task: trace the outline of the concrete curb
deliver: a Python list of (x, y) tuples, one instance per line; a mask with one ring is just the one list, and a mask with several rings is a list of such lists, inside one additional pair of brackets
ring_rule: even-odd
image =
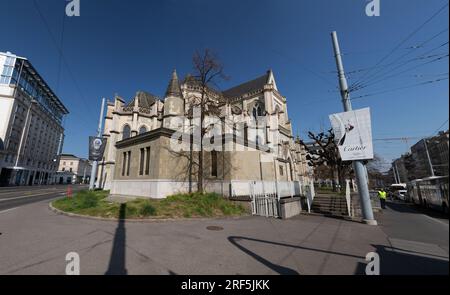
[(59, 215), (61, 215), (76, 218), (91, 220), (110, 222), (124, 221), (130, 223), (162, 223), (167, 222), (190, 221), (212, 221), (229, 220), (233, 220), (246, 219), (252, 217), (251, 215), (235, 216), (230, 217), (196, 218), (158, 218), (136, 219), (122, 219), (99, 217), (79, 214), (66, 212), (56, 208), (52, 204), (50, 201), (48, 205), (48, 209)]

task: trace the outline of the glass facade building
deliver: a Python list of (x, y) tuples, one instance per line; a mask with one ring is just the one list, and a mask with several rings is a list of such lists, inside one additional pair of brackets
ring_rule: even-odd
[(39, 103), (53, 118), (59, 122), (61, 122), (64, 115), (68, 113), (68, 112), (50, 88), (26, 59), (13, 56), (6, 56), (6, 58), (0, 78), (0, 84), (4, 84), (14, 86), (18, 86), (31, 97)]
[(50, 184), (53, 177), (57, 170), (57, 164), (58, 156), (62, 150), (64, 136), (63, 117), (69, 113), (66, 108), (33, 66), (26, 58), (19, 57), (9, 52), (5, 53), (0, 52), (0, 147), (0, 186), (19, 185)]

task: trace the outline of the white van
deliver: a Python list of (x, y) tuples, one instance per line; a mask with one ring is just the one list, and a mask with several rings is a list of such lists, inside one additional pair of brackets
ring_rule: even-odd
[(399, 183), (401, 184), (392, 184), (389, 189), (393, 197), (403, 201), (406, 201), (408, 191), (407, 190), (407, 184)]

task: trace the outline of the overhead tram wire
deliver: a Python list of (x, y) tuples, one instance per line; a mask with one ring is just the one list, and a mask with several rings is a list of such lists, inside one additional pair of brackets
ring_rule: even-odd
[(56, 91), (58, 94), (59, 96), (59, 90), (61, 77), (62, 67), (62, 54), (64, 42), (65, 28), (66, 18), (66, 14), (64, 10), (62, 20), (62, 26), (60, 40), (60, 45), (61, 51), (59, 55), (58, 65), (57, 78)]
[[(448, 3), (444, 3), (446, 4), (441, 7), (429, 18), (417, 28), (412, 32), (397, 45), (386, 55), (382, 58), (376, 63), (374, 68), (380, 65), (394, 53), (413, 36), (417, 33), (425, 26), (441, 13), (444, 9), (448, 7)], [(369, 71), (364, 74), (361, 78), (357, 80), (354, 84), (359, 83), (365, 78), (366, 78), (371, 71), (370, 69)]]
[(441, 132), (441, 128), (445, 126), (449, 121), (449, 119), (446, 119), (446, 121), (436, 129), (433, 133), (433, 135), (437, 134), (440, 130)]
[(426, 85), (443, 81), (450, 79), (447, 77), (445, 78), (444, 78), (428, 81), (423, 82), (415, 84), (405, 86), (396, 88), (389, 89), (384, 91), (376, 92), (368, 94), (357, 96), (350, 99), (353, 100), (364, 98), (386, 93), (393, 92), (405, 89), (412, 88), (424, 85)]
[[(424, 41), (418, 45), (408, 49), (410, 49), (410, 50), (396, 59), (392, 62), (384, 66), (382, 66), (378, 67), (378, 70), (373, 73), (373, 74), (366, 78), (366, 82), (367, 81), (377, 76), (384, 71), (391, 71), (390, 69), (386, 69), (386, 67), (388, 67), (402, 61), (402, 59), (410, 55), (417, 50), (423, 48), (426, 44), (430, 42), (442, 34), (449, 31), (447, 27), (446, 29), (442, 30), (428, 39)], [(357, 87), (364, 83), (364, 81), (359, 82), (354, 84), (356, 85), (352, 85), (351, 88), (359, 88)]]
[(426, 65), (440, 61), (449, 56), (447, 53), (446, 55), (440, 56), (430, 61), (425, 62), (417, 65), (415, 65), (399, 72), (397, 72), (388, 76), (384, 77), (380, 77), (379, 79), (375, 80), (369, 84), (361, 86), (360, 88), (352, 90), (354, 91), (352, 92), (356, 91), (369, 87), (370, 87), (386, 80), (397, 77), (404, 73), (409, 72), (416, 69), (420, 67), (426, 66)]
[[(420, 60), (427, 58), (435, 57), (433, 56), (427, 56), (427, 54), (429, 54), (437, 50), (438, 49), (448, 45), (448, 41), (423, 53), (415, 58), (405, 61), (404, 60), (401, 64), (394, 68), (390, 69), (390, 72), (402, 67), (407, 64), (413, 61)], [(371, 84), (375, 83), (372, 81), (373, 82), (368, 82), (364, 84), (360, 83), (360, 85), (359, 86), (355, 85), (352, 86), (351, 92), (352, 92), (365, 88)], [(373, 77), (377, 79), (382, 78), (384, 74)], [(399, 73), (403, 73), (407, 71), (403, 71)], [(411, 68), (415, 70), (416, 67)], [(424, 65), (427, 64), (426, 62)], [(443, 54), (445, 53), (440, 53)]]
[(78, 92), (82, 100), (85, 105), (86, 109), (88, 109), (91, 114), (97, 116), (94, 112), (93, 114), (92, 108), (89, 105), (79, 86), (71, 69), (64, 55), (62, 50), (58, 45), (58, 43), (55, 38), (46, 19), (41, 10), (36, 0), (33, 0), (33, 4), (45, 27), (55, 47), (60, 55), (60, 57), (62, 60)]
[(326, 83), (332, 85), (333, 87), (337, 87), (337, 85), (326, 78), (322, 75), (312, 70), (304, 65), (296, 59), (292, 57), (282, 53), (272, 48), (268, 48), (269, 50), (278, 55), (292, 61), (305, 71), (310, 72), (308, 73), (312, 74)]
[[(260, 40), (259, 41), (267, 44), (267, 46), (264, 46), (260, 48), (264, 49), (269, 52), (274, 53), (286, 59), (294, 62), (300, 68), (304, 71), (309, 73), (313, 75), (317, 78), (326, 83), (333, 86), (334, 89), (338, 87), (337, 83), (332, 82), (327, 78), (319, 73), (311, 69), (298, 60), (293, 58), (293, 57), (283, 53), (277, 50), (270, 46), (270, 42), (266, 42), (267, 40), (267, 36), (262, 34), (260, 31), (256, 31), (253, 37), (255, 37)], [(250, 25), (250, 18), (246, 17), (246, 12), (242, 11), (243, 12), (239, 14), (240, 19), (245, 19), (247, 25)]]
[[(382, 65), (375, 67), (370, 67), (358, 69), (346, 72), (345, 74), (347, 77), (376, 68), (386, 68), (400, 63), (401, 64), (397, 67), (395, 69), (402, 67), (404, 65), (409, 63), (413, 61), (419, 60), (427, 57), (426, 54), (428, 54), (448, 44), (448, 42), (439, 45), (424, 53), (423, 53), (415, 58), (407, 60), (408, 61), (400, 61), (392, 62), (388, 64)], [(366, 88), (364, 86), (370, 82), (365, 83), (365, 85), (362, 81), (361, 85), (352, 85), (350, 89), (350, 93), (351, 92), (358, 90), (362, 88)], [(394, 69), (388, 69), (391, 73)], [(379, 75), (381, 76), (376, 76), (379, 77), (384, 75)], [(437, 76), (439, 75), (434, 75)]]
[[(397, 77), (402, 74), (416, 69), (432, 63), (440, 61), (449, 56), (449, 54), (445, 54), (445, 55), (440, 54), (435, 56), (439, 56), (438, 57), (430, 61), (425, 62), (408, 68), (399, 72), (384, 77), (380, 77), (376, 79), (370, 83), (365, 85), (362, 85), (358, 88), (353, 89), (352, 92), (358, 91), (365, 88), (370, 87), (384, 81), (392, 78)], [(426, 58), (436, 57), (434, 56), (430, 56)], [(398, 68), (393, 69), (394, 70)]]

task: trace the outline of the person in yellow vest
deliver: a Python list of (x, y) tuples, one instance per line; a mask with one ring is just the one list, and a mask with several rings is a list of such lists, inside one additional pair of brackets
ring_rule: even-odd
[(378, 195), (380, 199), (381, 207), (382, 209), (386, 209), (386, 204), (387, 194), (386, 192), (382, 187), (380, 191), (378, 191)]

